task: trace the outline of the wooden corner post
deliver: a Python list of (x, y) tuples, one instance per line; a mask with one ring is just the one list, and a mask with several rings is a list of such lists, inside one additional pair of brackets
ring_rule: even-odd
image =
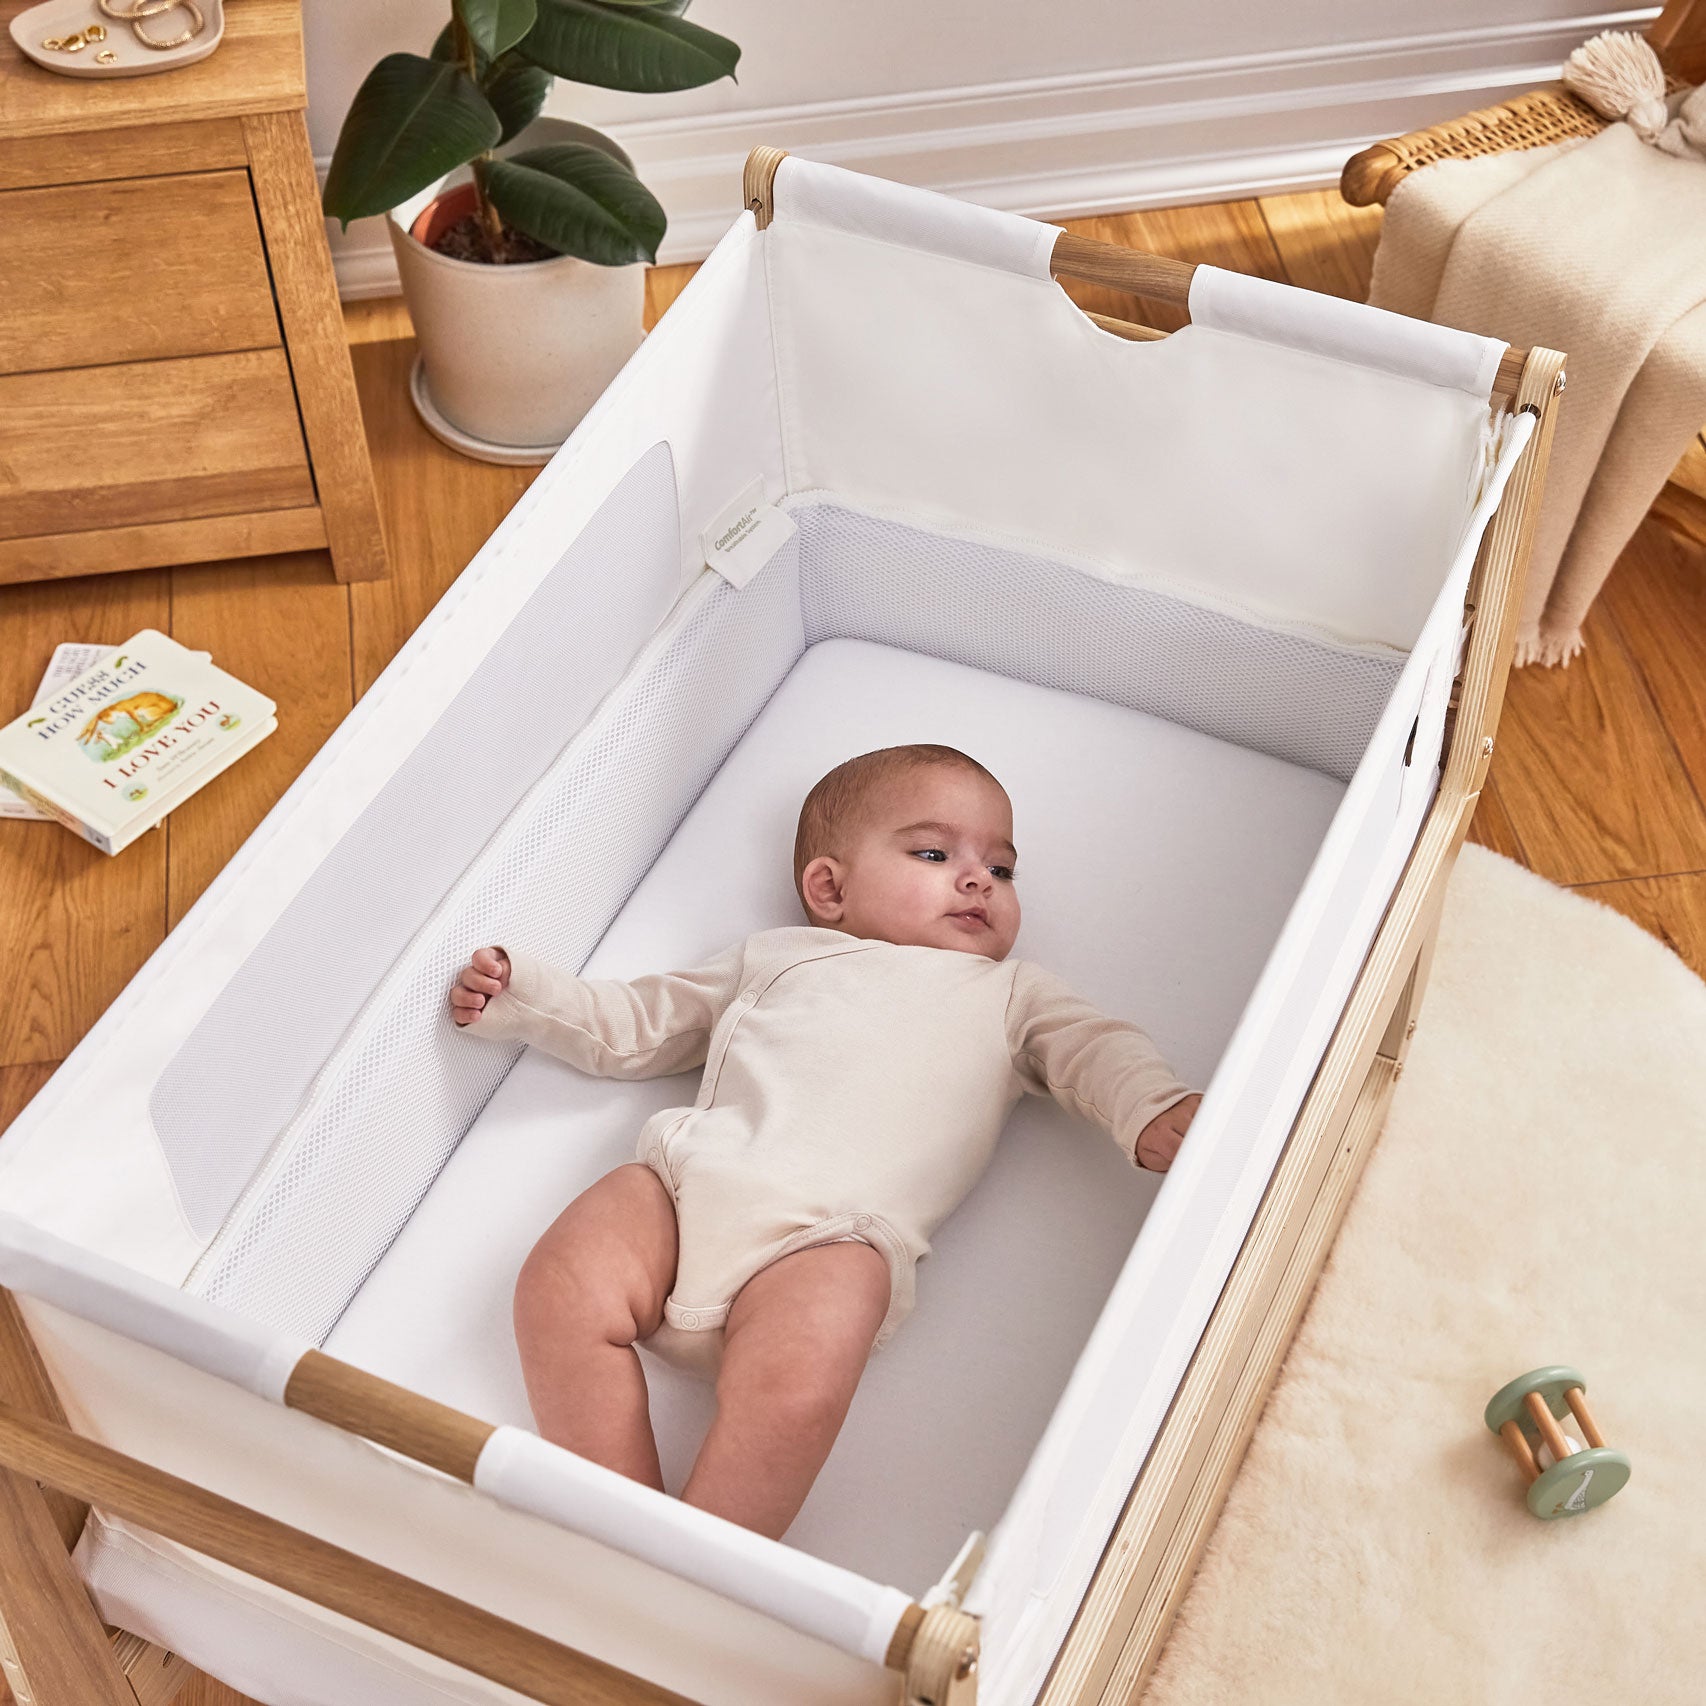
[(786, 151), (766, 146), (759, 146), (752, 149), (747, 158), (743, 174), (743, 206), (754, 214), (758, 230), (766, 229), (774, 214), (773, 194), (775, 174), (781, 162), (787, 157)]

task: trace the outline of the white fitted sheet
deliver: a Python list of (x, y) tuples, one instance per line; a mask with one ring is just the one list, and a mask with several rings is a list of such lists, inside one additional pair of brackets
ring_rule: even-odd
[[(714, 779), (588, 961), (588, 975), (623, 976), (698, 961), (746, 932), (796, 920), (789, 861), (797, 806), (815, 777), (852, 753), (914, 740), (955, 744), (991, 766), (1014, 798), (1025, 920), (1017, 951), (1064, 974), (1090, 998), (1145, 1025), (1190, 1082), (1207, 1082), (1344, 789), (1333, 779), (1136, 712), (868, 642), (835, 640), (810, 648)], [(1152, 1200), (1156, 1182), (1131, 1169), (1103, 1134), (1030, 1097), (1012, 1119), (990, 1171), (940, 1233), (920, 1269), (918, 1313), (870, 1366), (831, 1457), (788, 1542), (876, 1579), (923, 1593), (971, 1528), (990, 1529), (1008, 1499)], [(652, 1109), (691, 1100), (693, 1074), (634, 1084), (588, 1078), (532, 1050), (510, 1074), (325, 1344), (328, 1352), (491, 1421), (531, 1425), (509, 1322), (513, 1279), (533, 1241), (576, 1193), (631, 1156), (636, 1132)], [(645, 1357), (667, 1486), (678, 1489), (712, 1412), (711, 1388)]]

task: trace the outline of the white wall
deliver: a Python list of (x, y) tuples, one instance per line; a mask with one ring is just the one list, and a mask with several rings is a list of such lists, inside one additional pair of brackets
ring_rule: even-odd
[[(742, 44), (739, 82), (649, 98), (559, 83), (546, 111), (598, 125), (622, 142), (672, 218), (662, 260), (700, 258), (738, 210), (740, 163), (758, 142), (1022, 212), (1059, 216), (1243, 195), (1334, 182), (1346, 156), (1369, 141), (1467, 111), (1554, 77), (1566, 52), (1601, 27), (1641, 27), (1657, 8), (1605, 12), (1591, 0), (1438, 0), (1403, 6), (1392, 0), (797, 0), (697, 0), (688, 16)], [(322, 174), (350, 98), (375, 59), (398, 49), (425, 52), (448, 13), (448, 0), (306, 0), (309, 125)], [(346, 296), (395, 290), (393, 262), (378, 220), (331, 233)]]

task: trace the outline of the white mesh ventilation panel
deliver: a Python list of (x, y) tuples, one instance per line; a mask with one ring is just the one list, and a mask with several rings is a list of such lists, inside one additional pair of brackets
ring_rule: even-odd
[(806, 638), (855, 637), (930, 654), (1002, 675), (1127, 706), (1349, 781), (1406, 658), (1388, 648), (1354, 648), (1232, 616), (1142, 585), (1099, 577), (1010, 548), (945, 535), (829, 501), (788, 505), (800, 531)]
[[(200, 1236), (214, 1235), (378, 979), (572, 734), (550, 715), (566, 672), (578, 671), (577, 641), (609, 615), (586, 607), (617, 602), (607, 587), (645, 583), (642, 565), (663, 564), (672, 583), (680, 547), (670, 446), (661, 442), (643, 455), (607, 498), (394, 775), (308, 879), (163, 1071), (150, 1097), (150, 1113), (186, 1213)], [(626, 613), (640, 642), (656, 619)], [(327, 975), (326, 945), (337, 944), (338, 973)]]
[(617, 691), (476, 859), (382, 983), (191, 1284), (208, 1297), (251, 1317), (323, 1340), (520, 1053), (520, 1047), (469, 1046), (449, 1021), (447, 990), (474, 946), (523, 939), (548, 959), (578, 967), (803, 648), (792, 543), (741, 593), (707, 575), (687, 597), (678, 633)]

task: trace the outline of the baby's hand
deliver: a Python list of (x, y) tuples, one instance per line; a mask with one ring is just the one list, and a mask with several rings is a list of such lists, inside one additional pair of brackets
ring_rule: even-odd
[(1183, 1099), (1156, 1117), (1140, 1133), (1136, 1147), (1138, 1163), (1146, 1169), (1161, 1172), (1168, 1170), (1178, 1151), (1202, 1099), (1201, 1094), (1193, 1094)]
[(489, 997), (501, 993), (508, 985), (511, 970), (508, 957), (501, 948), (489, 947), (475, 950), (470, 965), (464, 968), (450, 993), (453, 1022), (459, 1026), (469, 1026), (478, 1019)]

